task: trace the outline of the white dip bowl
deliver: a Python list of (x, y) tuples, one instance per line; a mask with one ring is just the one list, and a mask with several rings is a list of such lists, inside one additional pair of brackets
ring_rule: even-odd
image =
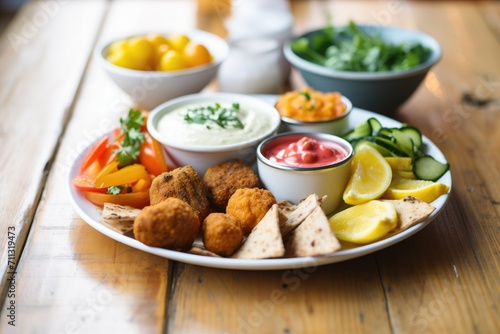
[[(221, 93), (209, 93), (205, 94), (193, 94), (177, 98), (164, 103), (153, 110), (148, 118), (147, 127), (150, 134), (164, 146), (170, 159), (178, 166), (190, 165), (202, 176), (209, 167), (228, 160), (237, 159), (246, 163), (251, 166), (255, 163), (255, 154), (256, 148), (261, 141), (275, 134), (278, 130), (280, 123), (280, 117), (277, 111), (269, 104), (264, 101), (254, 97), (239, 94)], [(227, 109), (221, 119), (226, 121), (230, 119), (231, 111), (241, 121), (243, 128), (235, 127), (233, 122), (222, 127), (212, 120), (207, 120), (207, 115), (211, 113), (207, 106), (214, 108), (218, 103), (221, 109), (215, 110), (213, 114), (220, 115), (223, 109)], [(236, 103), (239, 107), (236, 112), (232, 105)], [(200, 119), (205, 119), (201, 124)], [(203, 112), (200, 108), (206, 108)], [(196, 116), (202, 114), (201, 118)]]

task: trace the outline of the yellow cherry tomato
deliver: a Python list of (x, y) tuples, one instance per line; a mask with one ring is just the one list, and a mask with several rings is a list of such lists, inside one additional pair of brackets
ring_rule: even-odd
[(128, 48), (127, 52), (128, 52), (130, 57), (139, 60), (147, 60), (153, 55), (154, 51), (154, 47), (150, 41), (144, 37), (135, 37), (128, 40), (127, 44)]
[(179, 34), (171, 36), (167, 39), (172, 48), (179, 51), (182, 51), (185, 47), (190, 41), (189, 37), (185, 35)]
[(114, 42), (109, 46), (108, 51), (108, 55), (111, 55), (116, 54), (122, 52), (126, 52), (126, 40), (121, 40)]
[(107, 60), (111, 63), (118, 66), (131, 69), (140, 69), (136, 61), (130, 58), (124, 50), (117, 50), (112, 54), (108, 55)]
[(149, 40), (152, 45), (153, 43), (153, 46), (157, 47), (161, 45), (168, 44), (168, 41), (165, 36), (164, 36), (160, 34), (154, 34), (147, 36), (148, 42)]
[(149, 69), (150, 62), (155, 53), (154, 46), (149, 40), (144, 37), (135, 37), (128, 40), (126, 50), (127, 55), (134, 63), (134, 68), (139, 69), (145, 70)]
[(194, 43), (190, 42), (186, 46), (184, 50), (184, 56), (187, 63), (189, 67), (198, 66), (202, 65), (207, 64), (212, 60), (212, 56), (208, 50), (204, 45), (198, 43)]
[(155, 52), (150, 62), (151, 68), (155, 70), (159, 70), (160, 68), (160, 62), (164, 54), (169, 50), (171, 50), (171, 47), (167, 44), (163, 44), (155, 46)]
[(163, 71), (179, 70), (187, 68), (187, 64), (184, 58), (180, 52), (175, 50), (168, 50), (162, 57), (160, 63), (160, 70)]

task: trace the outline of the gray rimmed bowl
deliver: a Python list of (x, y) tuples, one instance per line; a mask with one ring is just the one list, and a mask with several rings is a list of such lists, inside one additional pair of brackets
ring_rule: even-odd
[[(302, 58), (291, 50), (291, 42), (285, 43), (284, 52), (286, 58), (301, 74), (308, 85), (317, 90), (324, 91), (338, 91), (351, 100), (353, 106), (387, 115), (393, 115), (399, 106), (406, 102), (417, 89), (424, 79), (430, 69), (440, 60), (442, 53), (439, 43), (432, 37), (422, 32), (401, 27), (387, 26), (377, 26), (359, 25), (361, 29), (370, 33), (375, 33), (384, 41), (397, 44), (411, 42), (418, 42), (432, 51), (425, 62), (410, 69), (399, 71), (369, 72), (341, 71), (328, 68), (311, 62)], [(309, 39), (323, 29), (319, 29), (305, 33), (293, 39), (304, 37)]]

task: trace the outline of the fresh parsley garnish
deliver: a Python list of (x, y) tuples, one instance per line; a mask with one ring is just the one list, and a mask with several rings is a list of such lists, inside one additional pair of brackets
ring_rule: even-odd
[(222, 128), (228, 128), (243, 129), (244, 125), (243, 124), (238, 116), (240, 112), (240, 107), (239, 103), (233, 103), (231, 107), (224, 107), (219, 103), (213, 103), (215, 104), (196, 108), (190, 108), (184, 116), (184, 120), (188, 123), (201, 124), (206, 124), (206, 129), (211, 129), (210, 125), (205, 123), (214, 123)]
[(111, 186), (107, 188), (107, 194), (116, 195), (120, 194), (120, 193), (122, 189), (122, 187), (120, 186)]
[(309, 92), (305, 91), (301, 91), (299, 94), (304, 96), (307, 101), (311, 100), (311, 96)]
[(351, 21), (348, 26), (334, 29), (330, 20), (325, 28), (312, 36), (295, 39), (291, 45), (293, 51), (301, 57), (312, 62), (335, 70), (373, 72), (382, 71), (397, 71), (409, 69), (424, 62), (430, 57), (431, 50), (416, 42), (394, 43), (389, 43), (382, 40), (377, 34), (361, 28)]
[(125, 135), (119, 148), (114, 151), (117, 155), (117, 160), (120, 164), (121, 167), (126, 166), (136, 161), (140, 153), (140, 146), (145, 141), (145, 137), (141, 130), (141, 126), (145, 123), (143, 113), (139, 110), (130, 109), (126, 118), (120, 118), (120, 126), (121, 132)]

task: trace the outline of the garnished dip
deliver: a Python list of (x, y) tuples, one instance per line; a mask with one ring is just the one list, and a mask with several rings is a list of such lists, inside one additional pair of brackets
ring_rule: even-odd
[(222, 107), (220, 103), (215, 103), (215, 106), (205, 106), (189, 109), (188, 110), (183, 119), (188, 123), (206, 124), (207, 129), (211, 129), (213, 124), (217, 125), (222, 128), (230, 128), (243, 129), (244, 126), (238, 116), (240, 109), (240, 105), (237, 103), (233, 103), (231, 107), (228, 108)]
[(266, 158), (276, 163), (293, 167), (317, 167), (330, 165), (343, 160), (349, 155), (346, 149), (339, 145), (330, 141), (315, 139), (308, 137), (301, 137), (297, 141), (296, 137), (285, 137), (278, 140), (263, 153)]
[(343, 115), (346, 111), (347, 107), (341, 100), (342, 97), (340, 93), (336, 92), (323, 93), (312, 89), (308, 87), (302, 88), (304, 89), (289, 92), (280, 96), (275, 106), (281, 116), (307, 122), (314, 122), (334, 119)]
[(158, 130), (165, 139), (171, 143), (182, 145), (210, 146), (229, 145), (242, 143), (259, 137), (270, 130), (274, 122), (269, 114), (259, 109), (252, 109), (246, 108), (238, 102), (226, 103), (200, 103), (182, 106), (167, 113), (158, 121)]

